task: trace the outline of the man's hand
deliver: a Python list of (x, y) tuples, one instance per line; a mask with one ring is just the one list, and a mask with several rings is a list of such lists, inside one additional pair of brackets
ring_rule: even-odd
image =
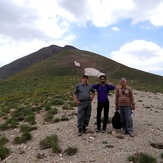
[(77, 98), (76, 100), (77, 106), (80, 102)]
[(132, 105), (131, 108), (133, 110), (135, 110), (135, 105)]
[(119, 109), (118, 105), (116, 105), (115, 108), (116, 111), (120, 110)]

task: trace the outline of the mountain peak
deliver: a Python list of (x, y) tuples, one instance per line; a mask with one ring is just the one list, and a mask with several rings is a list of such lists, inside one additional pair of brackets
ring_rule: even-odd
[(71, 50), (78, 49), (73, 46), (69, 45), (68, 45), (66, 45), (62, 48), (65, 50)]

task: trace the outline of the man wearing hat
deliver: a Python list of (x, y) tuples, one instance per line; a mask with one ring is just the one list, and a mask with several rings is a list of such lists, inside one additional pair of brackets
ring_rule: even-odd
[(94, 98), (95, 94), (95, 92), (92, 86), (93, 85), (88, 84), (88, 77), (87, 75), (83, 75), (82, 78), (82, 83), (77, 84), (73, 92), (74, 100), (76, 101), (78, 110), (77, 111), (77, 122), (78, 132), (78, 136), (80, 136), (83, 134), (81, 133), (86, 133), (86, 127), (88, 126), (91, 115), (91, 111), (92, 107), (91, 108), (91, 103)]

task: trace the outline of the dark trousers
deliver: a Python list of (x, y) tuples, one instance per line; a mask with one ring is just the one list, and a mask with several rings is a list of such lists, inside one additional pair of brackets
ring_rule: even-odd
[(77, 112), (78, 123), (77, 125), (78, 129), (86, 128), (88, 125), (90, 120), (91, 114), (91, 108), (92, 110), (91, 105), (91, 101), (86, 101), (88, 102), (80, 102), (78, 106), (78, 114)]
[(108, 101), (104, 103), (102, 103), (98, 102), (97, 107), (97, 129), (101, 129), (101, 119), (101, 115), (103, 108), (104, 108), (103, 114), (104, 113), (103, 128), (102, 129), (105, 130), (106, 130), (107, 125), (108, 121), (109, 107), (109, 101)]

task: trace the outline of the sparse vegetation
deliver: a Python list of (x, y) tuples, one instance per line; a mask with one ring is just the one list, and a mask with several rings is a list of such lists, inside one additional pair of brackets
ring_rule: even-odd
[(70, 145), (65, 151), (66, 154), (70, 156), (71, 156), (75, 155), (78, 151), (78, 148), (74, 147), (70, 147)]
[(46, 138), (41, 141), (40, 142), (40, 148), (43, 149), (52, 148), (52, 151), (55, 153), (61, 153), (61, 150), (58, 143), (59, 139), (58, 141), (58, 137), (55, 133), (54, 135), (47, 136)]
[(23, 132), (21, 136), (19, 137), (20, 136), (15, 137), (13, 143), (16, 144), (20, 144), (25, 143), (33, 138), (32, 137), (32, 136), (30, 132)]
[(36, 130), (38, 128), (35, 126), (30, 126), (26, 124), (21, 124), (20, 127), (20, 132), (29, 132), (33, 130)]
[(163, 160), (163, 153), (161, 153), (160, 156)]
[(2, 136), (0, 136), (0, 146), (4, 145), (9, 141), (6, 137)]
[(6, 147), (2, 145), (0, 145), (0, 159), (3, 160), (7, 157), (8, 157), (10, 152), (9, 148)]
[(52, 100), (51, 103), (51, 104), (56, 105), (63, 105), (64, 104), (64, 100), (61, 98), (56, 98)]
[(68, 121), (69, 120), (69, 116), (68, 118), (65, 114), (64, 116), (62, 116), (60, 120), (63, 121)]
[(56, 108), (49, 108), (49, 109), (46, 114), (44, 118), (45, 121), (47, 122), (51, 122), (53, 120), (54, 116), (54, 115), (58, 113), (58, 109)]
[(128, 157), (128, 161), (132, 162), (131, 161), (134, 163), (157, 163), (156, 157), (155, 159), (153, 156), (152, 156), (146, 153), (137, 153), (133, 155)]

